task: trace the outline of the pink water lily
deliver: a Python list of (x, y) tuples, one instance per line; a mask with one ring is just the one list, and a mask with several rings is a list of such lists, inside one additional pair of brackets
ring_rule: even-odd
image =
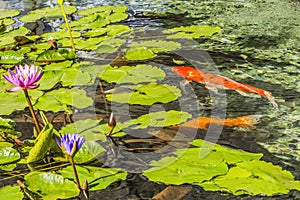
[(23, 89), (34, 89), (40, 87), (38, 86), (40, 85), (35, 83), (40, 80), (43, 75), (43, 72), (41, 71), (38, 72), (38, 67), (33, 65), (32, 64), (30, 68), (27, 64), (24, 65), (24, 69), (21, 65), (15, 67), (14, 73), (12, 70), (8, 69), (9, 75), (3, 75), (3, 78), (7, 81), (16, 86), (10, 89), (6, 91), (10, 92), (14, 92)]

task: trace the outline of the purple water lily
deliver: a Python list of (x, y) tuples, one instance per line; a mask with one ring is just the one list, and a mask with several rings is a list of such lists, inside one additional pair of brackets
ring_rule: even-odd
[(6, 91), (10, 92), (14, 92), (17, 91), (21, 89), (34, 89), (40, 86), (38, 85), (40, 84), (35, 84), (36, 82), (40, 80), (43, 74), (42, 70), (38, 72), (38, 67), (37, 67), (33, 65), (32, 64), (30, 68), (26, 63), (24, 66), (24, 68), (20, 65), (15, 67), (15, 71), (14, 72), (9, 69), (9, 71), (8, 69), (9, 75), (3, 75), (3, 78), (7, 81), (16, 86), (12, 88)]
[(69, 134), (71, 133), (63, 135), (60, 136), (60, 141), (57, 137), (56, 140), (56, 141), (60, 148), (62, 149), (63, 153), (67, 154), (67, 155), (72, 157), (75, 156), (76, 152), (80, 149), (85, 140), (83, 136), (81, 136), (78, 134)]

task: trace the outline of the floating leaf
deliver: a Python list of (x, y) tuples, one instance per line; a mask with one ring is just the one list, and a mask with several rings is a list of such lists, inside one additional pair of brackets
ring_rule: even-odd
[(166, 112), (166, 111), (153, 112), (141, 116), (136, 119), (133, 119), (122, 123), (121, 127), (129, 127), (133, 129), (137, 129), (151, 127), (165, 127), (173, 125), (184, 122), (185, 121), (189, 118), (191, 118), (191, 114), (190, 114), (186, 112), (171, 110)]
[[(69, 38), (69, 36), (66, 31), (67, 30), (62, 30), (58, 31), (45, 33), (41, 36), (43, 36), (45, 40), (51, 39), (54, 40), (58, 40), (64, 38)], [(80, 37), (81, 34), (78, 32), (72, 32), (72, 36), (73, 38), (77, 38)]]
[(120, 90), (121, 92), (106, 95), (107, 99), (111, 101), (114, 101), (120, 103), (138, 104), (143, 105), (151, 105), (155, 103), (167, 103), (175, 100), (182, 95), (181, 94), (180, 90), (176, 87), (165, 84), (161, 85), (156, 83), (150, 83), (146, 85), (142, 85), (128, 86), (129, 92), (125, 90), (125, 92), (122, 92), (122, 87), (115, 87), (114, 90), (116, 91)]
[[(0, 100), (1, 98), (0, 107), (0, 115), (5, 115), (10, 114), (15, 111), (18, 110), (22, 110), (26, 107), (28, 106), (26, 99), (22, 91), (20, 91), (18, 92), (11, 93), (5, 92), (0, 92)], [(36, 90), (33, 90), (29, 91), (29, 94), (33, 103), (35, 102), (37, 98), (41, 96), (43, 93), (43, 92)], [(12, 85), (8, 86), (8, 84), (5, 84), (3, 90), (8, 89), (11, 87), (12, 87)]]
[(111, 83), (112, 82), (119, 84), (124, 83), (133, 83), (135, 84), (143, 82), (151, 82), (159, 80), (163, 80), (165, 78), (165, 74), (163, 70), (159, 69), (159, 68), (148, 65), (138, 65), (136, 66), (130, 66), (114, 67), (108, 66), (107, 68), (100, 76), (101, 79)]
[(24, 177), (26, 185), (28, 186), (27, 188), (31, 191), (36, 193), (41, 196), (43, 200), (63, 199), (67, 199), (78, 195), (79, 194), (79, 190), (74, 182), (73, 182), (69, 180), (65, 179), (60, 175), (55, 174), (50, 172), (31, 172)]
[(85, 108), (92, 105), (93, 101), (92, 99), (86, 96), (86, 92), (83, 90), (76, 88), (68, 89), (60, 88), (62, 89), (49, 91), (43, 96), (39, 98), (37, 102), (34, 106), (37, 109), (45, 111), (50, 111), (54, 112), (65, 111), (69, 113), (72, 113), (71, 109), (71, 105), (77, 108)]
[(80, 149), (76, 154), (74, 158), (74, 161), (77, 163), (84, 163), (89, 162), (96, 159), (100, 155), (104, 152), (105, 152), (105, 150), (101, 145), (94, 141), (88, 140), (90, 141), (85, 141), (81, 148)]
[(75, 53), (71, 50), (72, 51), (69, 51), (65, 49), (61, 49), (57, 50), (47, 50), (41, 54), (37, 57), (36, 62), (45, 62), (47, 63), (52, 62), (56, 62), (63, 61), (69, 59), (75, 59), (76, 57)]
[(40, 160), (43, 159), (48, 150), (49, 150), (53, 134), (53, 127), (51, 124), (47, 124), (42, 130), (39, 134), (34, 145), (30, 151), (29, 150), (29, 154), (27, 158), (27, 163), (35, 162)]
[(16, 161), (20, 159), (20, 155), (18, 151), (10, 147), (2, 146), (0, 146), (0, 163), (1, 165), (10, 163)]
[(287, 194), (291, 190), (295, 189), (300, 191), (300, 181), (294, 181), (294, 178), (292, 174), (278, 166), (275, 166), (271, 163), (267, 163), (263, 161), (255, 160), (239, 163), (237, 163), (237, 166), (230, 168), (229, 172), (226, 175), (215, 178), (213, 182), (205, 183), (203, 185), (204, 189), (208, 188), (216, 187), (212, 190), (226, 190), (236, 195), (242, 195), (246, 194), (251, 195), (264, 195), (271, 196), (277, 194)]
[[(127, 175), (128, 174), (120, 169), (110, 168), (90, 167), (84, 167), (76, 166), (78, 173), (80, 181), (87, 180), (89, 184), (89, 190), (92, 191), (104, 189), (108, 186), (117, 181), (125, 180)], [(59, 171), (58, 173), (62, 174), (62, 176), (66, 178), (73, 179), (74, 177), (74, 173), (71, 167), (72, 166), (69, 166)]]
[(97, 46), (97, 52), (100, 53), (113, 53), (119, 49), (119, 47), (126, 43), (126, 40), (115, 38), (111, 38), (113, 39), (106, 40), (102, 42), (98, 45)]
[(152, 58), (156, 56), (157, 56), (150, 48), (144, 47), (135, 47), (137, 48), (132, 48), (128, 49), (125, 55), (125, 58), (129, 60), (144, 60)]
[(16, 16), (20, 14), (20, 11), (13, 9), (11, 10), (1, 10), (0, 15), (0, 19), (6, 18), (10, 18)]
[(0, 199), (11, 200), (22, 200), (24, 198), (24, 194), (21, 190), (19, 186), (11, 186), (10, 185), (0, 188)]
[(202, 36), (212, 36), (212, 35), (217, 33), (221, 33), (221, 28), (217, 27), (207, 26), (208, 25), (203, 26), (199, 26), (193, 25), (191, 26), (185, 26), (177, 27), (170, 29), (164, 31), (164, 33), (168, 33), (167, 34), (171, 33), (173, 35), (169, 35), (168, 38), (190, 38), (190, 39), (194, 38), (198, 38)]
[(181, 48), (181, 44), (173, 41), (157, 40), (148, 40), (150, 41), (138, 42), (133, 42), (132, 44), (128, 45), (130, 47), (127, 51), (125, 55), (126, 58), (130, 60), (143, 60), (155, 57), (157, 53), (163, 52), (167, 52)]
[[(62, 17), (62, 14), (60, 6), (56, 6), (54, 7), (47, 7), (40, 9), (30, 11), (30, 13), (21, 17), (20, 20), (20, 21), (25, 22), (34, 22), (43, 18), (53, 18)], [(76, 7), (72, 6), (64, 6), (64, 11), (65, 9), (66, 14), (71, 14), (75, 12), (76, 12)]]
[(24, 55), (18, 52), (11, 50), (7, 50), (9, 51), (0, 52), (0, 64), (10, 64), (14, 65), (18, 64), (22, 62), (24, 58)]
[(260, 154), (250, 153), (238, 150), (226, 148), (219, 145), (200, 140), (195, 140), (191, 143), (199, 148), (179, 149), (174, 153), (179, 157), (168, 157), (164, 158), (159, 161), (153, 161), (151, 165), (155, 167), (145, 171), (144, 174), (146, 176), (151, 180), (164, 183), (177, 185), (187, 183), (200, 185), (206, 190), (211, 190), (216, 191), (220, 190), (230, 192), (236, 195), (241, 195), (245, 194), (252, 195), (264, 195), (287, 194), (289, 191), (294, 189), (299, 190), (300, 186), (300, 181), (295, 181), (292, 174), (278, 166), (258, 160), (263, 156)]
[[(98, 141), (96, 140), (106, 141), (106, 137), (105, 135), (109, 132), (109, 128), (106, 121), (98, 120), (87, 119), (85, 120), (80, 120), (66, 126), (61, 129), (60, 132), (62, 134), (73, 133), (77, 133), (85, 137), (86, 140), (93, 140)], [(126, 135), (124, 134), (126, 133), (120, 131), (119, 125), (117, 123), (117, 125), (112, 133), (113, 138), (114, 137), (118, 137)]]

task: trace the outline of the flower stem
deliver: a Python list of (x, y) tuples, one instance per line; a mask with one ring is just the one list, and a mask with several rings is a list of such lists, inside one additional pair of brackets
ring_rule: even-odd
[(78, 175), (75, 164), (73, 157), (74, 156), (69, 156), (70, 160), (74, 173), (77, 186), (81, 191), (81, 188)]
[(61, 8), (64, 18), (68, 31), (69, 37), (70, 37), (70, 41), (72, 46), (73, 51), (75, 52), (76, 50), (73, 39), (70, 27), (68, 21), (65, 10), (64, 11), (64, 7), (63, 4), (60, 4)]
[(33, 118), (36, 129), (39, 134), (41, 132), (39, 124), (35, 113), (30, 99), (27, 89), (23, 89), (25, 95), (30, 111)]

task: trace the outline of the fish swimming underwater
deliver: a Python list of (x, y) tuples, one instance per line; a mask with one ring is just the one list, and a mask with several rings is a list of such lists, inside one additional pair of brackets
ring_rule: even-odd
[(244, 96), (250, 96), (246, 93), (250, 93), (257, 94), (268, 99), (273, 106), (278, 110), (278, 106), (271, 92), (257, 88), (253, 86), (246, 84), (240, 83), (226, 77), (219, 75), (203, 71), (192, 67), (186, 66), (177, 66), (172, 68), (173, 71), (177, 74), (183, 77), (189, 82), (189, 81), (193, 81), (204, 84), (206, 88), (213, 91), (217, 93), (219, 89), (234, 90), (238, 92)]
[(202, 129), (206, 130), (208, 129), (210, 124), (227, 126), (230, 127), (236, 126), (237, 127), (252, 127), (259, 122), (259, 119), (263, 116), (261, 115), (251, 115), (247, 116), (243, 116), (235, 118), (230, 118), (222, 119), (216, 118), (204, 117), (196, 118), (182, 124), (174, 126), (168, 127), (170, 128), (174, 128), (185, 127), (189, 128)]

